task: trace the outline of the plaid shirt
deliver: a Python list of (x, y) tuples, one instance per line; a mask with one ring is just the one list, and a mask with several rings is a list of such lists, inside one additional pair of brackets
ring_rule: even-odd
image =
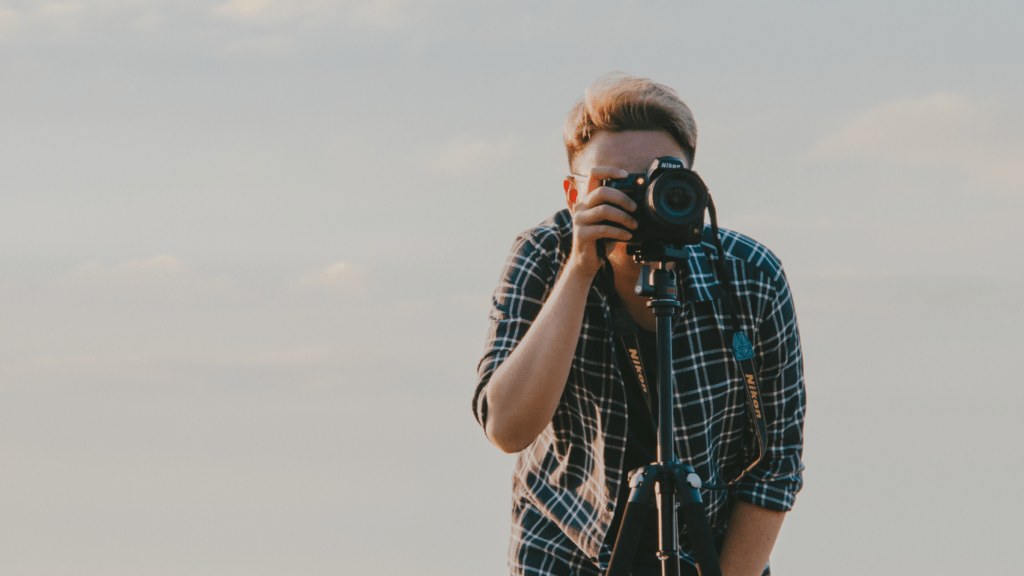
[[(624, 378), (617, 367), (609, 301), (601, 283), (595, 281), (589, 292), (581, 332), (564, 392), (551, 422), (519, 456), (513, 478), (513, 526), (508, 561), (513, 574), (595, 574), (606, 569), (612, 550), (605, 542), (620, 486), (629, 471), (622, 469), (628, 428)], [(733, 502), (738, 499), (774, 511), (789, 511), (802, 484), (802, 454), (805, 398), (800, 340), (792, 299), (781, 263), (766, 247), (736, 232), (720, 230), (744, 331), (753, 338), (768, 434), (766, 453), (761, 463), (728, 491), (702, 491), (712, 530), (717, 539), (724, 533)], [(690, 249), (688, 282), (682, 288), (683, 309), (674, 324), (675, 416), (675, 447), (678, 458), (694, 467), (705, 483), (725, 484), (752, 461), (757, 450), (746, 409), (744, 386), (738, 364), (722, 341), (728, 324), (718, 300), (723, 294), (708, 258), (717, 257), (709, 227), (705, 227), (703, 244)], [(521, 341), (549, 295), (572, 245), (571, 215), (565, 209), (516, 239), (494, 295), (486, 351), (479, 365), (473, 408), (478, 422), (484, 426), (487, 416), (486, 386), (494, 372)], [(681, 537), (684, 557), (693, 562), (686, 539)]]

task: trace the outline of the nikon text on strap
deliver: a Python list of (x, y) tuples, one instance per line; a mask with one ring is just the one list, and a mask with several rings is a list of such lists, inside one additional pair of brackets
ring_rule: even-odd
[(631, 368), (630, 372), (635, 378), (644, 397), (648, 410), (652, 417), (652, 424), (655, 416), (652, 400), (652, 393), (647, 374), (650, 373), (644, 360), (644, 355), (641, 350), (635, 321), (625, 308), (617, 306), (612, 311), (613, 326), (614, 332), (622, 344)]

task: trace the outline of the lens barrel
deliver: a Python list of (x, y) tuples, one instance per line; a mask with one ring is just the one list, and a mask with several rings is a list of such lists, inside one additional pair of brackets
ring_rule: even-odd
[(646, 190), (644, 206), (651, 222), (656, 224), (659, 228), (672, 229), (691, 225), (698, 219), (702, 222), (708, 199), (708, 191), (702, 180), (689, 170), (670, 170), (658, 176)]

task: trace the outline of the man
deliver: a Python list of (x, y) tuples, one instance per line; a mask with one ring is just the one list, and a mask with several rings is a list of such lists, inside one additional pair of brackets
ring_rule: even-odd
[[(474, 398), (474, 413), (491, 441), (507, 453), (519, 452), (513, 483), (513, 528), (508, 561), (514, 575), (598, 575), (607, 568), (628, 491), (628, 472), (655, 459), (654, 411), (645, 403), (658, 395), (641, 391), (613, 331), (612, 306), (626, 309), (639, 328), (641, 348), (654, 355), (654, 315), (633, 289), (641, 269), (625, 249), (638, 222), (632, 216), (637, 206), (626, 194), (601, 182), (646, 171), (655, 157), (675, 157), (692, 167), (697, 130), (690, 110), (670, 88), (645, 79), (612, 74), (598, 80), (571, 112), (564, 130), (571, 174), (563, 184), (568, 209), (517, 237), (494, 296), (489, 337)], [(735, 232), (720, 229), (729, 286), (725, 286), (712, 261), (718, 257), (710, 227), (705, 227), (703, 245), (689, 247), (688, 270), (680, 274), (683, 309), (674, 324), (675, 452), (682, 462), (692, 465), (705, 483), (725, 485), (739, 475), (756, 456), (742, 373), (724, 337), (729, 322), (721, 299), (735, 295), (742, 330), (752, 338), (768, 444), (761, 462), (726, 490), (702, 491), (724, 576), (768, 575), (767, 561), (784, 518), (802, 484), (802, 453), (805, 400), (799, 335), (791, 296), (780, 262), (765, 246)], [(632, 574), (658, 574), (657, 529), (652, 520), (644, 528)], [(684, 560), (694, 562), (684, 534), (682, 540)]]

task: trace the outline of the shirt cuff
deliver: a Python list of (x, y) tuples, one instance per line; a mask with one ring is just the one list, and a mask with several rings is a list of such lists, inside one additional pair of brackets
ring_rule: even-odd
[(798, 473), (792, 476), (773, 480), (769, 482), (763, 482), (754, 480), (742, 481), (738, 483), (735, 489), (735, 495), (737, 499), (772, 511), (787, 512), (791, 510), (794, 504), (796, 495), (803, 485), (802, 475)]

